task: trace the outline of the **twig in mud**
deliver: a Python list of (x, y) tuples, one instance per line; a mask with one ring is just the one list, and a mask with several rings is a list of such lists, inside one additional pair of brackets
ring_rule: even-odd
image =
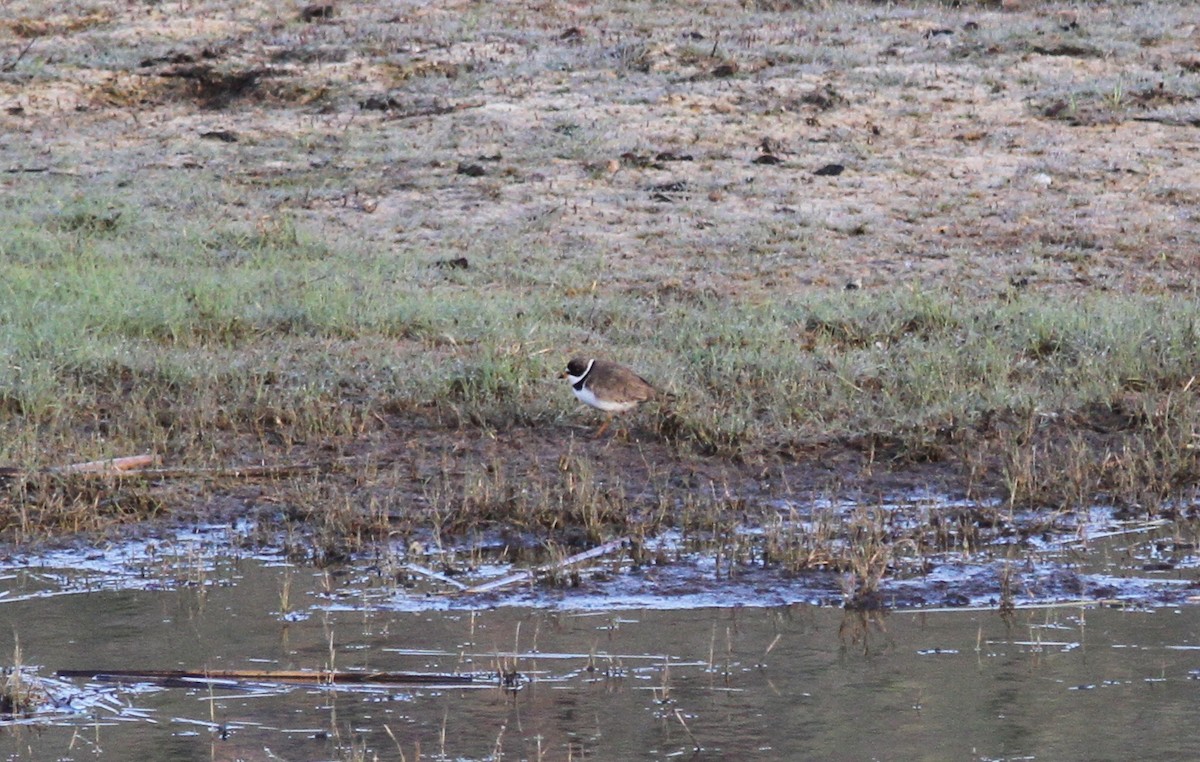
[[(354, 465), (354, 460), (283, 464), (267, 464), (229, 467), (173, 467), (157, 468), (159, 461), (157, 456), (147, 454), (52, 467), (33, 472), (13, 466), (0, 466), (0, 482), (25, 476), (32, 473), (76, 474), (102, 476), (107, 475), (133, 476), (159, 480), (197, 478), (232, 478), (281, 477), (307, 473), (334, 472)], [(375, 460), (373, 464), (385, 464), (389, 461)]]
[(175, 479), (197, 477), (234, 478), (273, 477), (334, 470), (337, 465), (332, 463), (298, 463), (294, 464), (256, 465), (235, 467), (159, 468), (141, 469), (130, 473), (157, 479)]
[(556, 562), (531, 569), (520, 571), (507, 576), (491, 580), (462, 590), (462, 594), (473, 594), (498, 590), (518, 583), (535, 579), (537, 575), (560, 570), (572, 565), (613, 553), (628, 546), (629, 538), (622, 537), (591, 549), (568, 557)]
[(1140, 122), (1150, 122), (1163, 124), (1168, 126), (1185, 127), (1196, 127), (1200, 126), (1200, 117), (1156, 116), (1134, 116), (1131, 121)]
[[(158, 456), (153, 454), (127, 456), (65, 465), (41, 469), (40, 473), (67, 473), (93, 475), (130, 474), (144, 472), (146, 466), (156, 465), (160, 462)], [(28, 475), (30, 471), (14, 466), (1, 466), (0, 471), (0, 483)]]
[(454, 113), (461, 111), (483, 107), (488, 104), (482, 102), (467, 103), (412, 110), (391, 115), (384, 117), (388, 121), (394, 121), (429, 116), (439, 116)]
[(20, 50), (15, 58), (2, 66), (0, 66), (0, 71), (7, 72), (13, 71), (19, 63), (25, 56), (37, 41), (37, 37), (34, 37)]
[(153, 454), (145, 454), (141, 455), (129, 456), (66, 465), (48, 469), (52, 473), (86, 473), (105, 474), (119, 472), (139, 471), (147, 467), (156, 465), (160, 462), (158, 456)]

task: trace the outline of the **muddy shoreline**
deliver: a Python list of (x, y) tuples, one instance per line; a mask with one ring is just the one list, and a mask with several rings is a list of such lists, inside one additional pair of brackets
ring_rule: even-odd
[[(428, 576), (480, 582), (504, 569), (535, 568), (602, 543), (623, 538), (624, 546), (595, 563), (557, 570), (498, 593), (465, 596), (450, 605), (602, 606), (647, 605), (657, 597), (676, 605), (833, 605), (867, 609), (1019, 606), (1083, 600), (1120, 605), (1173, 605), (1190, 601), (1198, 583), (1183, 583), (1195, 559), (1187, 530), (1193, 506), (1172, 504), (1155, 513), (1132, 506), (1017, 508), (1004, 502), (1002, 485), (976, 476), (968, 485), (957, 462), (888, 464), (847, 446), (809, 449), (804, 458), (764, 454), (735, 460), (682, 453), (635, 424), (624, 434), (596, 439), (588, 425), (486, 432), (404, 426), (398, 417), (364, 440), (306, 451), (299, 447), (275, 462), (312, 467), (271, 478), (260, 475), (157, 479), (154, 475), (78, 476), (39, 484), (43, 490), (91, 489), (115, 514), (94, 532), (46, 534), (6, 548), (5, 557), (34, 559), (49, 549), (98, 548), (120, 542), (165, 540), (182, 526), (243, 525), (237, 540), (248, 552), (260, 547), (338, 575), (366, 565), (411, 592), (454, 593)], [(1093, 536), (1151, 531), (1160, 536), (1130, 579), (1082, 572), (1074, 560)], [(121, 505), (157, 505), (155, 515), (120, 518)], [(856, 544), (879, 554), (869, 561), (857, 557)], [(1157, 584), (1153, 578), (1182, 574), (1180, 583)], [(602, 506), (595, 517), (579, 513), (582, 504)]]

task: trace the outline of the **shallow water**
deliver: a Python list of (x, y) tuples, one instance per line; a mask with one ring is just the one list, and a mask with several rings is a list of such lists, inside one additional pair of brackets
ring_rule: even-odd
[[(540, 606), (494, 606), (496, 600), (442, 599), (389, 585), (368, 565), (337, 576), (286, 565), (273, 555), (239, 556), (213, 531), (183, 535), (174, 542), (133, 543), (99, 551), (18, 559), (0, 577), (0, 652), (8, 656), (18, 635), (25, 660), (44, 679), (63, 669), (326, 669), (488, 673), (516, 669), (523, 678), (514, 690), (485, 677), (478, 687), (153, 686), (74, 679), (48, 682), (59, 707), (1, 730), (0, 755), (15, 759), (305, 759), (372, 759), (600, 759), (689, 758), (728, 759), (1182, 759), (1200, 756), (1193, 720), (1200, 693), (1200, 606), (1052, 606), (1020, 610), (1007, 621), (992, 610), (948, 610), (862, 615), (807, 604), (680, 608), (665, 599), (643, 609), (615, 599), (613, 609), (571, 607), (571, 591), (547, 593)], [(1115, 577), (1139, 558), (1125, 537), (1092, 547), (1079, 569)], [(1105, 561), (1117, 556), (1136, 560), (1117, 570)], [(779, 591), (763, 591), (768, 604)]]

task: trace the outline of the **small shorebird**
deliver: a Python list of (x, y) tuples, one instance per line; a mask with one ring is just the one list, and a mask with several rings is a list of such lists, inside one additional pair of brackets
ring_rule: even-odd
[(656, 398), (656, 391), (652, 385), (629, 368), (614, 362), (597, 359), (574, 358), (569, 361), (566, 369), (559, 377), (568, 379), (578, 400), (609, 414), (595, 436), (602, 435), (611, 422), (611, 414), (627, 411), (646, 401)]

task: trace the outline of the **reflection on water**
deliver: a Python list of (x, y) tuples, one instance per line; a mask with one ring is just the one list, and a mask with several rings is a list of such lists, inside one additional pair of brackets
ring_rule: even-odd
[(338, 577), (269, 560), (159, 551), (154, 565), (130, 556), (128, 585), (91, 570), (88, 585), (61, 593), (75, 573), (48, 567), (9, 571), (0, 582), (0, 654), (9, 655), (17, 635), (26, 659), (45, 677), (61, 669), (352, 669), (474, 672), (516, 667), (528, 680), (520, 689), (371, 687), (353, 689), (270, 685), (168, 688), (69, 681), (57, 688), (60, 710), (34, 722), (2, 728), (0, 755), (23, 759), (400, 759), (633, 759), (674, 757), (720, 759), (1187, 759), (1200, 754), (1194, 720), (1200, 686), (1200, 607), (1141, 608), (1056, 607), (1022, 610), (1006, 621), (991, 610), (848, 615), (837, 608), (804, 606), (598, 611), (517, 608), (405, 611), (379, 604), (388, 596), (404, 595), (364, 569)]

